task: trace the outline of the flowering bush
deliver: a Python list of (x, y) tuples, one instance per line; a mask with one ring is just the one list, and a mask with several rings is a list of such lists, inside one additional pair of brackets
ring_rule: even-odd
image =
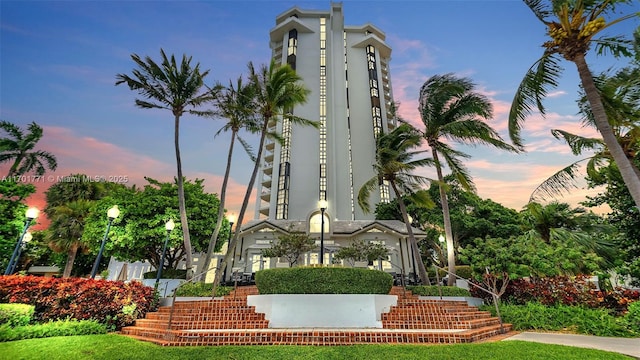
[[(588, 281), (588, 277), (583, 275), (572, 277), (562, 276), (512, 280), (508, 285), (502, 297), (503, 301), (511, 304), (522, 305), (532, 302), (537, 302), (543, 305), (551, 306), (556, 305), (581, 306), (592, 308), (602, 308), (611, 310), (620, 315), (626, 313), (629, 304), (640, 300), (640, 291), (617, 288), (610, 291), (596, 290), (595, 285)], [(473, 296), (487, 298), (485, 294), (474, 287), (470, 289)]]
[(157, 304), (154, 299), (154, 289), (135, 281), (127, 283), (120, 281), (114, 281), (73, 278), (64, 279), (29, 276), (0, 276), (0, 303), (22, 303), (35, 305), (34, 319), (39, 322), (68, 318), (82, 320), (94, 319), (110, 328), (119, 329), (124, 326), (132, 324), (135, 319), (144, 316), (148, 311), (152, 311)]

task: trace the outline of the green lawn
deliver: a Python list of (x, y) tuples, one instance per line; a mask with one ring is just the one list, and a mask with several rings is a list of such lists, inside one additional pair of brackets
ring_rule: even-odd
[(288, 360), (299, 359), (309, 360), (326, 359), (381, 359), (385, 360), (408, 359), (448, 360), (461, 359), (467, 360), (480, 359), (494, 360), (498, 359), (519, 360), (547, 360), (552, 359), (581, 360), (596, 359), (600, 360), (617, 359), (632, 359), (626, 356), (602, 351), (528, 342), (515, 341), (454, 345), (364, 345), (323, 347), (305, 346), (231, 346), (209, 347), (161, 347), (150, 343), (137, 341), (120, 335), (119, 334), (60, 337), (24, 340), (0, 343), (0, 359), (15, 360), (61, 360), (108, 359), (112, 360), (133, 359), (139, 360), (150, 359), (236, 359), (284, 359)]

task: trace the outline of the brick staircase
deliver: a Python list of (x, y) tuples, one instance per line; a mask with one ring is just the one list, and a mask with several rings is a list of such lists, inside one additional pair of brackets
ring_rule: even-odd
[(222, 300), (192, 301), (176, 302), (169, 330), (170, 307), (160, 307), (157, 312), (148, 313), (145, 319), (137, 319), (134, 326), (126, 327), (121, 330), (121, 334), (144, 341), (149, 341), (163, 346), (208, 345), (341, 345), (371, 343), (467, 343), (486, 339), (508, 331), (512, 328), (508, 323), (501, 326), (498, 319), (461, 301), (430, 301), (422, 300), (408, 291), (404, 292), (401, 287), (394, 287), (389, 294), (398, 296), (398, 305), (392, 307), (390, 312), (382, 314), (383, 329), (344, 329), (322, 328), (305, 329), (301, 328), (289, 329), (277, 329), (269, 328), (263, 314), (256, 313), (254, 308), (247, 305), (247, 295), (258, 295), (256, 286), (247, 286), (238, 288)]

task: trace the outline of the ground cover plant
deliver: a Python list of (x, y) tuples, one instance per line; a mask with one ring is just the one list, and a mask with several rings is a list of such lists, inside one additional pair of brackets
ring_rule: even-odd
[(244, 359), (258, 360), (285, 359), (291, 360), (306, 359), (415, 359), (446, 360), (455, 359), (480, 360), (541, 360), (552, 359), (575, 360), (628, 360), (629, 357), (615, 353), (556, 345), (514, 341), (473, 344), (445, 345), (362, 345), (340, 346), (232, 346), (206, 347), (163, 347), (113, 334), (104, 335), (61, 337), (45, 339), (35, 339), (0, 343), (0, 353), (5, 359), (54, 360), (82, 360), (89, 359), (98, 360), (131, 359), (141, 360), (152, 359)]

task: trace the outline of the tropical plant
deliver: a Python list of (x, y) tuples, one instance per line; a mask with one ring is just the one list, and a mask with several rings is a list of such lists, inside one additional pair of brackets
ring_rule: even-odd
[(135, 103), (138, 107), (146, 109), (163, 109), (170, 110), (174, 116), (174, 143), (176, 159), (178, 192), (180, 219), (186, 255), (187, 278), (191, 279), (193, 270), (192, 248), (186, 211), (182, 167), (179, 143), (179, 126), (181, 117), (185, 113), (200, 115), (211, 115), (210, 111), (195, 110), (215, 98), (214, 92), (210, 90), (205, 90), (204, 79), (208, 74), (209, 70), (201, 71), (199, 63), (192, 67), (191, 63), (192, 57), (183, 56), (179, 66), (174, 55), (168, 58), (163, 49), (160, 49), (162, 61), (159, 65), (147, 55), (143, 61), (137, 53), (130, 56), (137, 66), (132, 72), (133, 76), (122, 74), (116, 75), (116, 85), (124, 83), (139, 94), (154, 102), (136, 99)]
[[(420, 132), (407, 123), (403, 123), (390, 132), (378, 137), (376, 141), (376, 161), (374, 165), (375, 176), (365, 182), (358, 192), (358, 204), (366, 214), (372, 210), (369, 201), (371, 192), (378, 188), (383, 181), (387, 181), (390, 185), (398, 202), (414, 254), (421, 254), (418, 247), (408, 216), (406, 206), (401, 197), (405, 194), (414, 193), (414, 199), (423, 204), (431, 201), (430, 197), (425, 197), (415, 199), (418, 192), (421, 186), (428, 183), (430, 179), (411, 173), (420, 167), (433, 164), (432, 159), (427, 158), (413, 159), (425, 151), (421, 150), (413, 150), (420, 146), (422, 139)], [(417, 272), (423, 284), (428, 286), (430, 282), (421, 256), (416, 256)]]
[(551, 87), (556, 87), (562, 69), (559, 63), (562, 57), (576, 65), (584, 91), (588, 100), (596, 127), (602, 136), (604, 143), (618, 167), (636, 205), (640, 207), (640, 180), (616, 137), (608, 118), (602, 99), (585, 58), (592, 44), (596, 43), (598, 54), (610, 52), (617, 57), (631, 55), (632, 42), (621, 36), (594, 38), (604, 30), (620, 22), (639, 15), (634, 13), (610, 20), (605, 18), (614, 15), (618, 5), (632, 2), (628, 0), (610, 0), (602, 1), (580, 0), (525, 0), (525, 4), (532, 10), (534, 14), (547, 28), (547, 34), (551, 39), (542, 45), (545, 49), (542, 56), (527, 72), (516, 92), (509, 115), (509, 135), (516, 146), (523, 147), (520, 131), (527, 116), (536, 108), (544, 116), (545, 110), (542, 101)]
[[(455, 262), (454, 241), (451, 224), (449, 205), (447, 198), (447, 186), (444, 181), (443, 168), (445, 163), (459, 184), (467, 191), (475, 191), (472, 179), (462, 160), (471, 156), (455, 149), (443, 139), (474, 146), (478, 144), (490, 145), (499, 149), (516, 152), (515, 148), (503, 141), (498, 133), (484, 121), (492, 118), (492, 106), (488, 98), (474, 91), (476, 86), (470, 79), (457, 77), (452, 74), (431, 76), (422, 86), (419, 95), (419, 110), (424, 129), (420, 129), (431, 151), (434, 166), (436, 170), (443, 216), (445, 235), (447, 247), (448, 269), (451, 275), (455, 275)], [(449, 276), (449, 286), (453, 286), (455, 282), (455, 276)]]
[(291, 268), (295, 265), (302, 255), (316, 249), (315, 240), (311, 238), (305, 232), (292, 232), (278, 236), (278, 242), (271, 242), (271, 247), (262, 251), (263, 257), (278, 258), (285, 258)]
[(532, 237), (541, 239), (545, 244), (550, 244), (554, 241), (573, 243), (583, 248), (588, 252), (592, 252), (603, 259), (611, 267), (617, 255), (616, 249), (611, 239), (615, 234), (615, 228), (605, 222), (595, 214), (580, 207), (571, 209), (570, 204), (554, 202), (544, 205), (532, 202), (526, 205), (525, 210), (520, 213), (525, 232), (524, 237)]
[(88, 250), (88, 246), (82, 239), (86, 219), (90, 214), (94, 205), (94, 201), (88, 200), (75, 200), (59, 206), (53, 209), (53, 217), (51, 218), (50, 231), (47, 232), (47, 239), (51, 248), (57, 252), (67, 252), (67, 259), (63, 273), (64, 278), (70, 277), (76, 255), (80, 249), (83, 251)]
[(227, 186), (230, 173), (233, 152), (236, 138), (240, 142), (251, 159), (255, 162), (255, 157), (249, 143), (244, 140), (239, 134), (239, 130), (244, 130), (254, 133), (259, 131), (256, 116), (254, 98), (254, 86), (251, 84), (243, 84), (243, 78), (239, 77), (235, 85), (230, 81), (228, 86), (224, 87), (220, 84), (217, 85), (222, 91), (217, 92), (215, 101), (216, 109), (216, 117), (220, 117), (228, 120), (226, 124), (214, 135), (217, 136), (223, 131), (231, 131), (231, 136), (229, 147), (225, 172), (220, 192), (220, 202), (216, 224), (207, 251), (206, 256), (199, 271), (201, 273), (205, 268), (207, 269), (213, 253), (219, 247), (217, 242), (224, 218), (226, 194)]
[(362, 240), (358, 240), (351, 243), (349, 246), (341, 248), (335, 255), (335, 259), (343, 259), (348, 261), (353, 267), (356, 261), (365, 261), (370, 262), (387, 257), (390, 250), (383, 245), (378, 243), (366, 242)]
[[(255, 90), (255, 106), (256, 116), (260, 119), (257, 123), (260, 129), (260, 138), (253, 171), (247, 187), (237, 221), (239, 227), (241, 225), (252, 194), (252, 190), (261, 164), (263, 150), (269, 127), (270, 122), (286, 117), (293, 124), (306, 125), (318, 127), (319, 123), (295, 116), (284, 111), (293, 108), (297, 105), (305, 103), (310, 92), (304, 85), (299, 82), (303, 79), (288, 65), (279, 65), (272, 59), (269, 66), (262, 65), (257, 71), (251, 61), (248, 65), (250, 81)], [(214, 287), (219, 284), (225, 269), (237, 244), (239, 231), (236, 231), (228, 247), (227, 253), (218, 267), (214, 281)]]
[(5, 132), (5, 136), (0, 139), (0, 163), (11, 161), (13, 162), (8, 172), (7, 177), (25, 174), (34, 171), (35, 175), (40, 176), (46, 172), (46, 169), (53, 170), (57, 168), (56, 156), (46, 151), (33, 149), (43, 136), (43, 129), (37, 123), (33, 122), (27, 126), (28, 133), (26, 134), (16, 125), (7, 121), (0, 121), (0, 129)]

